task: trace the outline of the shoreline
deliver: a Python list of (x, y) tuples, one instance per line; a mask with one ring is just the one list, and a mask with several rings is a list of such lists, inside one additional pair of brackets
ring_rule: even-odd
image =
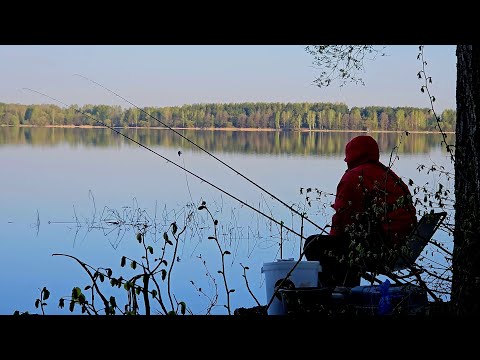
[[(431, 134), (440, 134), (440, 131), (429, 131), (407, 130), (347, 130), (329, 129), (331, 130), (323, 129), (310, 129), (288, 130), (265, 128), (193, 128), (173, 127), (170, 129), (179, 130), (212, 131), (235, 131), (250, 132), (254, 131), (261, 132), (319, 132), (328, 133), (332, 132), (353, 133), (402, 133), (406, 131), (410, 133)], [(98, 129), (109, 128), (104, 126), (84, 125), (48, 125), (42, 126), (21, 124), (17, 127), (24, 128), (69, 128), (92, 129)], [(129, 129), (152, 130), (171, 130), (166, 127), (114, 127), (114, 129)], [(2, 124), (0, 127), (16, 127), (13, 125), (6, 125)], [(456, 134), (452, 131), (443, 131), (447, 134)]]

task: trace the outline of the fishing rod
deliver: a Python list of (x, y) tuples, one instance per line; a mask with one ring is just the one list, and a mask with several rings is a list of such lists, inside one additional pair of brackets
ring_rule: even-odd
[(168, 125), (136, 105), (127, 99), (105, 86), (83, 75), (79, 74), (74, 74), (74, 76), (78, 76), (104, 89), (125, 101), (146, 115), (153, 119), (157, 121), (162, 125), (166, 127), (202, 151), (206, 153), (237, 174), (282, 204), (295, 214), (300, 216), (316, 227), (324, 232), (326, 232), (325, 228), (318, 225), (307, 218), (302, 214), (270, 192), (235, 169), (226, 163), (204, 148), (200, 146), (186, 137), (185, 136)]
[[(240, 199), (205, 179), (182, 166), (165, 157), (154, 150), (146, 146), (126, 135), (114, 128), (97, 119), (93, 116), (79, 109), (74, 108), (75, 111), (97, 122), (103, 126), (111, 130), (156, 155), (186, 172), (191, 175), (204, 182), (228, 196), (254, 211), (265, 217), (276, 224), (281, 226), (294, 234), (298, 236), (302, 239), (306, 239), (303, 235), (290, 228), (285, 225), (283, 221), (279, 221), (257, 209)], [(69, 105), (53, 97), (36, 90), (28, 88), (23, 88), (23, 89), (39, 94), (48, 98), (63, 105), (68, 108)]]

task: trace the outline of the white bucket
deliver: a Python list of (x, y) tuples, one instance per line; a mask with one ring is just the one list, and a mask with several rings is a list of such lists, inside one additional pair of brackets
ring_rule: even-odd
[[(270, 300), (275, 290), (275, 287), (279, 285), (281, 281), (295, 265), (298, 261), (291, 259), (277, 259), (277, 262), (272, 262), (264, 263), (260, 271), (265, 274), (267, 305)], [(319, 261), (300, 261), (287, 280), (291, 280), (296, 288), (307, 287), (318, 287), (318, 272), (322, 270)], [(268, 315), (285, 315), (286, 313), (278, 291), (268, 310)]]

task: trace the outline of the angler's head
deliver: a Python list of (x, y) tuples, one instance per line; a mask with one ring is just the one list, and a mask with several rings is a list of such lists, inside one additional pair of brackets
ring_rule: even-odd
[(349, 169), (353, 168), (361, 164), (368, 162), (379, 162), (379, 149), (378, 144), (375, 139), (370, 136), (363, 136), (358, 136), (350, 140), (347, 144), (345, 148), (345, 154), (346, 156), (344, 160), (346, 162)]

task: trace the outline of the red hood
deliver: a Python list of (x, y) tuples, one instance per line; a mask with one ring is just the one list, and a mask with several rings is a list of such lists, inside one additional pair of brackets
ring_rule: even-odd
[(377, 142), (370, 136), (358, 136), (349, 141), (346, 146), (345, 151), (346, 156), (344, 160), (347, 164), (349, 169), (351, 169), (357, 166), (367, 162), (379, 162), (379, 148)]

